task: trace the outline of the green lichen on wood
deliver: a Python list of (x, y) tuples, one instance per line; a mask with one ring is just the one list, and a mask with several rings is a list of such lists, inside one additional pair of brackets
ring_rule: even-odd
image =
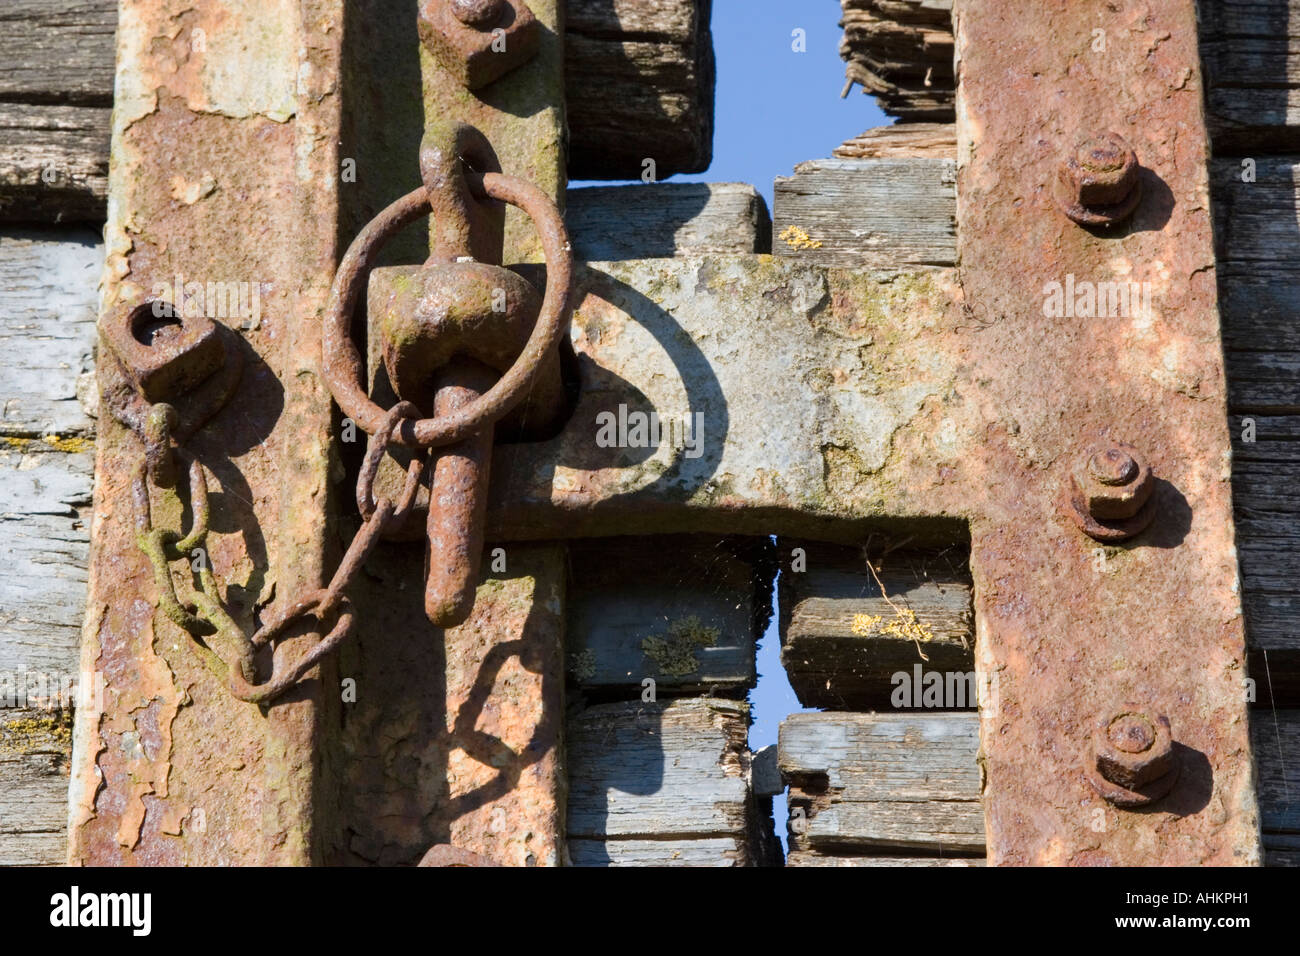
[(664, 676), (683, 677), (696, 672), (701, 667), (695, 653), (702, 648), (715, 646), (720, 635), (719, 628), (705, 626), (695, 615), (670, 623), (666, 634), (646, 636), (641, 643), (642, 650)]
[(589, 680), (596, 675), (596, 660), (594, 652), (589, 648), (569, 655), (569, 671), (573, 678), (579, 682)]

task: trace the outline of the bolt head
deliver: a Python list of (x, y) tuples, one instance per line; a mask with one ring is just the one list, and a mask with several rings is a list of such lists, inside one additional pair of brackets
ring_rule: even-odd
[(1169, 720), (1163, 715), (1151, 716), (1132, 704), (1123, 710), (1100, 721), (1094, 730), (1093, 747), (1096, 769), (1105, 780), (1129, 790), (1137, 790), (1161, 778), (1174, 769), (1175, 757)]
[(449, 0), (452, 13), (461, 23), (479, 30), (489, 29), (499, 21), (506, 6), (505, 0)]
[(1109, 133), (1084, 142), (1066, 160), (1062, 168), (1062, 176), (1070, 187), (1072, 198), (1081, 205), (1087, 207), (1100, 207), (1118, 205), (1128, 198), (1138, 181), (1139, 168), (1136, 154), (1120, 136)]
[(150, 403), (169, 402), (182, 397), (224, 366), (225, 350), (214, 322), (204, 316), (184, 316), (171, 306), (154, 299), (141, 303), (123, 305), (108, 315), (100, 324), (106, 342), (142, 395)]
[[(420, 0), (417, 20), (420, 39), (437, 63), (468, 89), (479, 89), (533, 59), (540, 45), (541, 26), (524, 0)], [(500, 31), (501, 45), (496, 45), (495, 31)]]
[(1083, 458), (1073, 473), (1075, 488), (1089, 515), (1100, 521), (1112, 521), (1132, 518), (1150, 499), (1154, 486), (1154, 476), (1144, 458), (1132, 446), (1121, 443), (1114, 443), (1094, 450)]

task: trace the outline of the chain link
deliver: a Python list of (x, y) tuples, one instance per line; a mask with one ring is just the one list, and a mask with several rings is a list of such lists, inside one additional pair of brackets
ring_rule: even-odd
[[(231, 617), (219, 598), (219, 587), (206, 552), (197, 565), (199, 585), (188, 602), (179, 601), (170, 562), (190, 560), (194, 549), (205, 549), (210, 515), (206, 474), (198, 459), (188, 458), (188, 485), (193, 519), (188, 534), (153, 527), (149, 488), (159, 455), (155, 448), (138, 466), (133, 483), (137, 543), (151, 563), (160, 612), (195, 639), (191, 643), (209, 668), (238, 700), (264, 704), (285, 692), (346, 639), (355, 621), (354, 607), (344, 593), (389, 525), (403, 520), (415, 503), (427, 455), (418, 452), (411, 461), (400, 501), (374, 497), (374, 482), (392, 433), (402, 419), (419, 417), (417, 408), (403, 401), (385, 413), (384, 428), (370, 438), (357, 487), (357, 500), (364, 519), (327, 587), (309, 592), (269, 617), (251, 636)], [(256, 677), (255, 653), (310, 616), (321, 626), (334, 619), (329, 632), (291, 665), (274, 664), (270, 678), (259, 683)]]

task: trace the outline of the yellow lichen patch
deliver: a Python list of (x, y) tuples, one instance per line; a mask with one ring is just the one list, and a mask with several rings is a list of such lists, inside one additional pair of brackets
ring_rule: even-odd
[[(52, 434), (41, 437), (40, 441), (55, 450), (67, 453), (78, 453), (93, 450), (94, 444), (93, 439), (75, 436), (63, 437), (56, 434)], [(20, 451), (27, 451), (37, 439), (14, 436), (4, 436), (3, 440), (6, 447), (13, 450)]]
[(797, 250), (816, 249), (822, 247), (822, 241), (814, 240), (802, 227), (791, 225), (781, 232), (778, 237), (792, 248)]
[(694, 653), (699, 649), (716, 645), (720, 632), (718, 628), (705, 626), (695, 615), (669, 624), (667, 635), (654, 635), (644, 638), (641, 643), (642, 651), (654, 663), (661, 673), (667, 676), (680, 677), (696, 672), (701, 667)]
[(61, 711), (37, 716), (23, 716), (0, 723), (0, 755), (22, 755), (53, 750), (71, 751), (72, 716), (70, 712)]
[(870, 634), (873, 628), (882, 621), (882, 615), (870, 615), (863, 613), (855, 613), (852, 620), (851, 629), (852, 633), (856, 636), (866, 636)]

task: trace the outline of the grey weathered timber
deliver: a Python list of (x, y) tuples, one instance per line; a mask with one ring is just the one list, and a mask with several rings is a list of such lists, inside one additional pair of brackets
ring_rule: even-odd
[(0, 221), (44, 223), (63, 222), (94, 222), (104, 219), (107, 188), (111, 109), (101, 106), (0, 102)]
[[(973, 713), (835, 713), (794, 715), (782, 724), (779, 744), (782, 771), (791, 782), (790, 808), (805, 808), (807, 833), (792, 836), (792, 852), (834, 850), (834, 855), (851, 855), (852, 848), (866, 846), (934, 848), (941, 845), (967, 852), (983, 852), (982, 818), (978, 813), (981, 786), (978, 762), (978, 716)], [(1300, 709), (1271, 711), (1257, 710), (1251, 713), (1251, 743), (1258, 762), (1260, 814), (1268, 865), (1297, 865), (1300, 847)], [(1097, 797), (1097, 804), (1112, 821), (1116, 812)], [(981, 827), (967, 827), (972, 806)], [(788, 865), (808, 865), (802, 858)]]
[[(0, 452), (0, 614), (0, 672), (68, 674), (75, 673), (86, 591), (93, 456), (92, 451), (59, 452), (40, 440), (8, 439), (11, 445)], [(10, 795), (0, 787), (0, 816)]]
[[(709, 697), (652, 703), (634, 702), (597, 705), (569, 716), (566, 729), (567, 759), (570, 784), (567, 831), (575, 865), (626, 865), (710, 860), (719, 865), (755, 865), (770, 859), (771, 841), (762, 837), (758, 809), (749, 789), (748, 704)], [(646, 841), (659, 843), (662, 851), (656, 854)]]
[[(707, 0), (568, 0), (565, 66), (570, 118), (569, 169), (575, 179), (641, 179), (646, 158), (654, 158), (656, 178), (706, 169), (711, 158), (713, 119), (713, 57)], [(0, 12), (0, 221), (43, 222), (96, 222), (104, 220), (114, 71), (113, 37), (117, 22), (117, 0), (7, 0)], [(362, 14), (409, 20), (407, 49), (386, 51), (390, 62), (414, 63), (418, 48), (414, 0), (378, 0)], [(180, 56), (201, 57), (204, 53), (173, 37)], [(395, 65), (391, 79), (400, 84), (411, 71)], [(352, 20), (347, 29), (367, 29)], [(368, 175), (360, 162), (358, 176)]]
[(62, 865), (65, 858), (68, 763), (71, 746), (71, 714), (66, 711), (51, 712), (29, 708), (0, 711), (0, 810), (0, 866)]
[(654, 681), (656, 694), (752, 687), (755, 679), (755, 640), (770, 604), (770, 594), (761, 594), (755, 561), (736, 544), (691, 536), (659, 537), (594, 539), (574, 542), (570, 548), (569, 618), (566, 645), (568, 678), (586, 689), (608, 692), (621, 687), (624, 697), (639, 697), (646, 678)]
[[(568, 169), (571, 179), (640, 179), (648, 171), (658, 180), (673, 174), (707, 170), (712, 158), (714, 91), (714, 58), (710, 25), (712, 0), (565, 0), (565, 89), (571, 138)], [(646, 159), (655, 161), (651, 169), (645, 165)]]
[(771, 241), (771, 222), (764, 199), (752, 185), (737, 183), (699, 184), (672, 183), (623, 186), (606, 186), (571, 189), (567, 192), (565, 218), (576, 258), (588, 260), (617, 260), (726, 252), (769, 252)]
[(787, 855), (785, 865), (789, 867), (979, 867), (985, 865), (982, 857), (951, 857), (933, 856), (929, 857), (884, 855), (874, 856), (829, 855), (811, 851), (795, 851)]
[(14, 437), (88, 435), (91, 423), (79, 396), (92, 380), (97, 287), (104, 256), (102, 244), (95, 232), (79, 230), (7, 230), (0, 233), (0, 347), (6, 359), (0, 365), (0, 434)]
[(1258, 764), (1258, 776), (1261, 828), (1265, 835), (1265, 846), (1278, 850), (1300, 850), (1300, 710), (1264, 710), (1251, 712), (1252, 742)]
[(984, 848), (984, 820), (980, 800), (980, 770), (976, 757), (979, 746), (978, 719), (974, 714), (922, 713), (849, 713), (795, 714), (782, 723), (779, 735), (779, 759), (782, 773), (790, 783), (791, 849), (915, 848), (936, 851), (982, 852)]
[(118, 18), (115, 0), (7, 0), (0, 12), (0, 102), (60, 103), (106, 106), (111, 102), (114, 72), (112, 42)]
[(890, 126), (871, 128), (833, 149), (833, 155), (840, 158), (872, 158), (933, 156), (937, 158), (956, 159), (956, 127), (950, 123), (909, 122)]
[(1296, 53), (1300, 27), (1300, 9), (1288, 0), (1200, 0), (1200, 47), (1206, 75), (1208, 118), (1215, 151), (1245, 153), (1300, 148), (1300, 106), (1296, 95), (1300, 87), (1300, 58)]
[(863, 87), (863, 92), (875, 95), (886, 113), (908, 120), (951, 119), (953, 112), (953, 41), (951, 23), (951, 0), (842, 0), (844, 34), (840, 47), (841, 57), (846, 60), (846, 79)]
[[(807, 570), (796, 573), (784, 565), (780, 581), (783, 623), (781, 659), (793, 688), (804, 706), (853, 711), (887, 704), (901, 676), (910, 688), (914, 666), (943, 673), (974, 672), (974, 624), (971, 606), (971, 583), (964, 552), (957, 546), (942, 554), (896, 551), (873, 559), (880, 585), (867, 567), (863, 551), (782, 540), (778, 549), (784, 557), (796, 546), (805, 549)], [(974, 696), (963, 705), (952, 705), (975, 707)]]
[(615, 840), (569, 839), (568, 848), (570, 865), (580, 867), (605, 867), (609, 866), (644, 867), (678, 866), (689, 867), (733, 867), (753, 864), (742, 841), (734, 837), (717, 837), (689, 838), (677, 839), (625, 839)]
[(776, 178), (773, 223), (773, 249), (776, 254), (802, 261), (849, 268), (900, 269), (949, 265), (955, 260), (955, 159), (878, 158), (874, 159), (820, 159), (799, 164), (791, 177)]

